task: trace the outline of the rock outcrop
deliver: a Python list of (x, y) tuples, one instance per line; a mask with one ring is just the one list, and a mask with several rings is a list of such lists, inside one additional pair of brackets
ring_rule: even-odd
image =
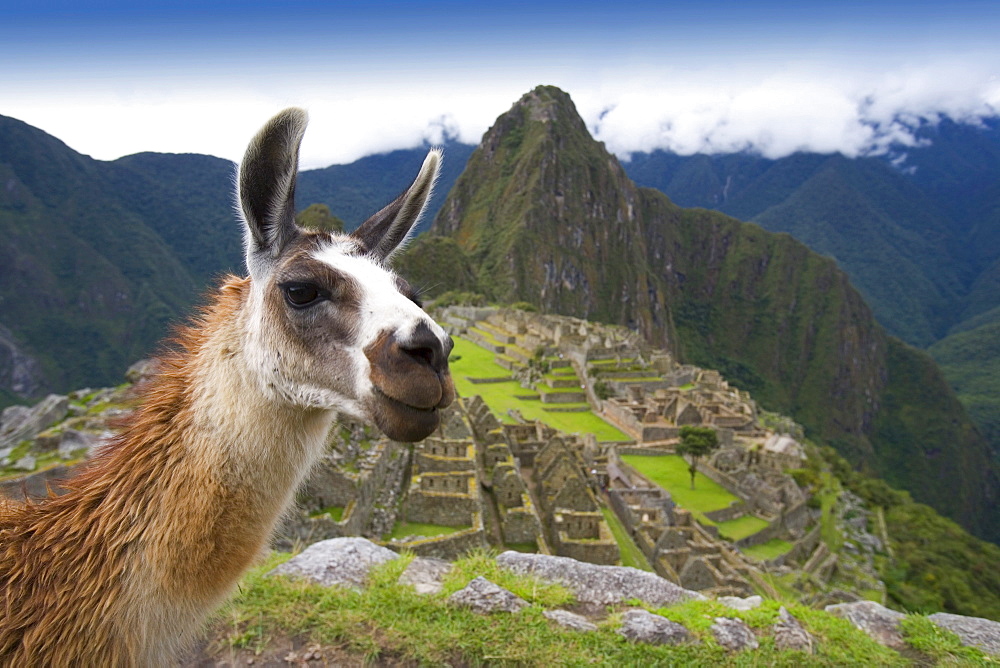
[(607, 605), (637, 599), (653, 606), (673, 605), (688, 600), (705, 598), (700, 594), (683, 588), (655, 574), (629, 567), (606, 566), (583, 563), (570, 558), (507, 551), (497, 557), (497, 562), (503, 567), (520, 574), (530, 574), (545, 580), (562, 584), (571, 590), (579, 603), (588, 604)]
[(329, 539), (315, 543), (298, 555), (269, 572), (270, 576), (289, 576), (303, 578), (320, 585), (329, 586), (342, 586), (358, 588), (363, 585), (372, 567), (399, 558), (397, 554), (366, 539), (350, 537)]

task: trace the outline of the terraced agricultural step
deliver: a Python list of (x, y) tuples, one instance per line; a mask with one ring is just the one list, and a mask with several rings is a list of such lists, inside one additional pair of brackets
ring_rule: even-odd
[(476, 328), (483, 330), (493, 336), (498, 342), (506, 344), (512, 344), (516, 342), (516, 336), (503, 328), (493, 325), (487, 322), (480, 322), (476, 324)]
[(489, 335), (479, 329), (470, 328), (467, 333), (467, 337), (481, 347), (498, 354), (506, 352), (506, 346), (496, 341)]
[(655, 371), (637, 370), (627, 370), (613, 371), (600, 369), (595, 371), (592, 367), (590, 373), (600, 378), (607, 380), (628, 379), (641, 378), (651, 380), (661, 380), (661, 377)]
[(500, 354), (495, 357), (495, 362), (500, 366), (511, 371), (524, 368), (524, 364), (513, 358), (505, 354)]
[(548, 404), (579, 403), (586, 402), (586, 396), (584, 392), (566, 392), (562, 391), (552, 392), (545, 392), (543, 388), (539, 388), (542, 402)]
[(501, 376), (497, 377), (465, 377), (468, 381), (474, 384), (486, 384), (508, 382), (514, 379), (510, 376)]
[(580, 388), (580, 380), (574, 375), (572, 376), (568, 376), (564, 378), (544, 378), (546, 385), (550, 388)]
[(517, 346), (511, 345), (506, 346), (506, 350), (499, 352), (505, 352), (510, 357), (514, 359), (523, 365), (528, 365), (528, 363), (534, 359), (532, 354), (526, 350)]

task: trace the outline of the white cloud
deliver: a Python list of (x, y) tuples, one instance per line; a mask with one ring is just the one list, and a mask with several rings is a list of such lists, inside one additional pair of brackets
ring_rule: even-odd
[(349, 162), (368, 154), (442, 141), (446, 135), (471, 144), (521, 95), (540, 83), (553, 83), (569, 91), (596, 138), (619, 156), (662, 148), (684, 154), (752, 149), (772, 158), (798, 151), (839, 152), (852, 156), (885, 150), (890, 143), (912, 144), (913, 120), (944, 114), (969, 122), (1000, 111), (1000, 86), (994, 54), (970, 55), (948, 61), (888, 65), (820, 59), (790, 65), (758, 60), (731, 63), (723, 59), (693, 69), (608, 61), (514, 63), (484, 67), (474, 61), (431, 67), (353, 69), (348, 76), (315, 67), (295, 77), (275, 74), (241, 78), (178, 72), (80, 80), (52, 78), (44, 81), (0, 78), (0, 113), (22, 119), (64, 140), (75, 149), (104, 160), (139, 151), (200, 152), (238, 160), (250, 136), (272, 114), (287, 105), (305, 106), (313, 119), (302, 150), (303, 168)]
[(883, 74), (825, 66), (810, 70), (802, 67), (764, 76), (722, 74), (714, 79), (709, 73), (680, 80), (657, 78), (645, 81), (634, 80), (587, 97), (586, 119), (597, 137), (619, 156), (660, 148), (680, 153), (724, 153), (751, 149), (774, 159), (797, 151), (838, 152), (851, 156), (884, 152), (890, 144), (914, 145), (911, 129), (920, 119), (935, 121), (943, 114), (969, 123), (1000, 113), (1000, 85), (986, 62), (978, 67), (960, 63), (900, 70)]

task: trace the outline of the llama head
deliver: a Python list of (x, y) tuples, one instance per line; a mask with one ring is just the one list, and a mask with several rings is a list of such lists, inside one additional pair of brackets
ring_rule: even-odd
[(248, 358), (266, 393), (279, 401), (305, 408), (331, 409), (376, 425), (392, 439), (415, 442), (429, 435), (439, 424), (438, 410), (454, 400), (454, 388), (447, 364), (453, 341), (420, 307), (412, 288), (385, 266), (418, 219), (431, 192), (442, 156), (431, 150), (411, 187), (349, 235), (305, 230), (294, 223), (294, 196), (299, 147), (308, 118), (303, 110), (287, 109), (269, 121), (251, 141), (237, 176), (238, 199), (245, 224), (246, 262), (251, 281), (251, 310), (245, 333)]

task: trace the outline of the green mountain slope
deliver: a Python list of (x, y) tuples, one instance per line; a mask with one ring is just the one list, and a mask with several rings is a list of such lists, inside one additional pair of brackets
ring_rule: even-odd
[(189, 305), (195, 290), (195, 280), (155, 231), (118, 199), (113, 185), (98, 162), (74, 152), (59, 141), (15, 119), (0, 117), (0, 182), (5, 183), (0, 200), (0, 320), (26, 353), (38, 361), (48, 387), (73, 387), (117, 381), (128, 364), (148, 352), (178, 312)]
[(849, 275), (889, 332), (917, 345), (926, 346), (944, 335), (963, 310), (961, 300), (972, 277), (953, 223), (938, 204), (907, 177), (879, 159), (848, 159), (838, 155), (798, 154), (774, 161), (748, 155), (680, 157), (659, 152), (634, 157), (625, 169), (641, 185), (658, 188), (681, 205), (709, 207), (758, 224), (771, 231), (789, 233), (819, 253), (833, 257)]
[[(297, 186), (297, 199), (300, 206), (315, 203), (327, 204), (336, 215), (344, 220), (348, 230), (354, 229), (379, 208), (392, 201), (418, 172), (427, 152), (427, 146), (364, 157), (352, 163), (301, 172)], [(449, 141), (444, 146), (444, 159), (436, 187), (423, 218), (418, 224), (415, 234), (425, 231), (430, 225), (441, 206), (448, 191), (464, 168), (473, 146)]]
[[(794, 416), (816, 437), (833, 444), (855, 464), (875, 473), (895, 475), (895, 482), (979, 534), (998, 537), (998, 519), (988, 508), (998, 489), (997, 473), (988, 450), (930, 360), (887, 336), (834, 261), (817, 255), (787, 235), (778, 235), (714, 212), (679, 208), (659, 192), (635, 188), (616, 159), (590, 137), (567, 95), (557, 89), (542, 86), (524, 97), (487, 132), (435, 221), (434, 234), (452, 237), (478, 272), (478, 290), (497, 301), (530, 301), (542, 309), (629, 326), (693, 363), (718, 369), (759, 398), (765, 406)], [(932, 434), (923, 433), (928, 414), (943, 418)], [(891, 470), (900, 460), (911, 463), (901, 474)]]
[(992, 443), (1000, 443), (1000, 307), (967, 322), (980, 323), (966, 330), (958, 331), (933, 345), (928, 351), (941, 367), (942, 372), (985, 436)]
[(143, 222), (158, 234), (199, 285), (206, 284), (221, 273), (242, 271), (243, 256), (242, 231), (236, 218), (232, 190), (236, 166), (229, 161), (209, 156), (143, 153), (124, 157), (103, 165), (117, 197), (141, 218)]

